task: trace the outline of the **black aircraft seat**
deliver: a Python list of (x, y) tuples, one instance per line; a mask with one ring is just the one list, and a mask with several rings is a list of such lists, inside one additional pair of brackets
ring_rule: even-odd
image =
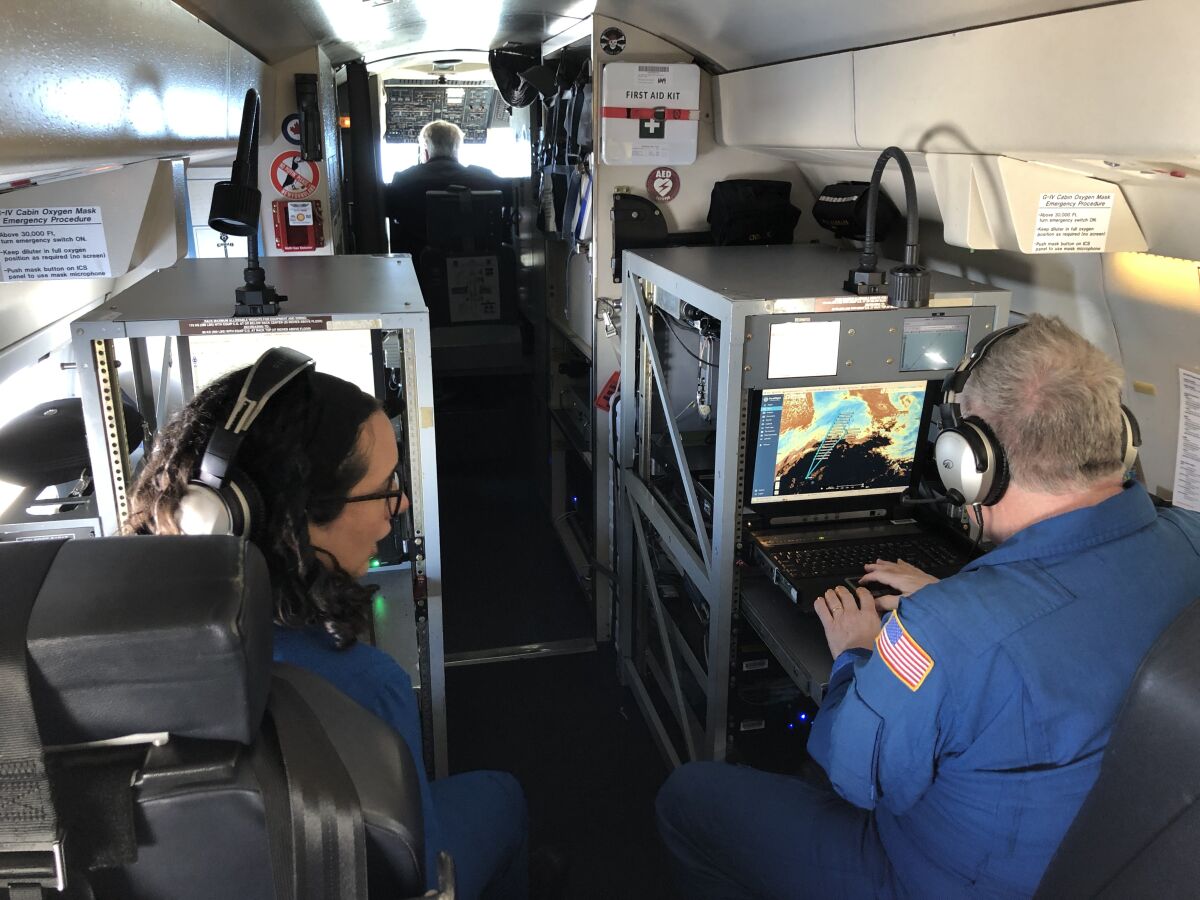
[[(311, 672), (272, 664), (272, 603), (267, 566), (256, 548), (236, 538), (154, 536), (0, 544), (0, 576), (5, 584), (6, 608), (25, 603), (28, 685), (62, 836), (69, 891), (89, 886), (97, 899), (240, 897), (276, 900), (283, 897), (420, 896), (425, 888), (423, 828), (417, 773), (408, 747), (387, 725)], [(12, 852), (29, 830), (0, 811), (0, 893), (23, 879), (31, 859)], [(19, 638), (0, 671), (8, 687), (21, 682)], [(6, 699), (0, 737), (9, 746), (18, 716)]]
[(1124, 702), (1103, 757), (1100, 775), (1054, 856), (1038, 888), (1037, 898), (1179, 898), (1196, 896), (1200, 873), (1200, 705), (1200, 604), (1198, 599), (1170, 625), (1144, 658)]

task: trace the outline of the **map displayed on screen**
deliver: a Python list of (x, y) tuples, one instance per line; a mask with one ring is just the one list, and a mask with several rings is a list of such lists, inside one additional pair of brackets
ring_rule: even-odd
[(903, 491), (909, 483), (918, 445), (926, 382), (904, 382), (763, 391), (752, 490), (752, 503), (813, 498), (833, 492), (848, 496)]

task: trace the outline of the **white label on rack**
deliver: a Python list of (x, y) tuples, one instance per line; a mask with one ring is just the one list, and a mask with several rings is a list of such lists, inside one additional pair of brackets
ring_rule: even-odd
[(834, 320), (805, 322), (789, 322), (773, 324), (770, 331), (768, 370), (767, 379), (831, 376), (837, 374), (840, 342), (840, 321)]

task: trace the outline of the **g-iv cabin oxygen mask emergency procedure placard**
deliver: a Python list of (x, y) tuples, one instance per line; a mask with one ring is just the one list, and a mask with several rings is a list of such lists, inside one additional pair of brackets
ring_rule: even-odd
[(601, 131), (603, 163), (614, 165), (688, 165), (696, 160), (700, 99), (700, 68), (693, 64), (635, 63), (608, 63), (603, 70)]
[(111, 275), (100, 206), (67, 206), (63, 207), (20, 207), (0, 210), (0, 282), (51, 280), (106, 277)]

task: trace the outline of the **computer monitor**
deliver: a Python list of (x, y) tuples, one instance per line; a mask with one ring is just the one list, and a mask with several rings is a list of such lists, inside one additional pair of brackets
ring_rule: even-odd
[(939, 314), (927, 317), (908, 317), (904, 318), (900, 372), (910, 372), (951, 369), (957, 366), (965, 353), (970, 319), (966, 316), (948, 316)]
[(911, 486), (926, 419), (924, 413), (929, 387), (925, 381), (912, 381), (762, 390), (760, 396), (750, 483), (750, 504), (755, 506), (785, 502), (853, 498), (902, 493)]

